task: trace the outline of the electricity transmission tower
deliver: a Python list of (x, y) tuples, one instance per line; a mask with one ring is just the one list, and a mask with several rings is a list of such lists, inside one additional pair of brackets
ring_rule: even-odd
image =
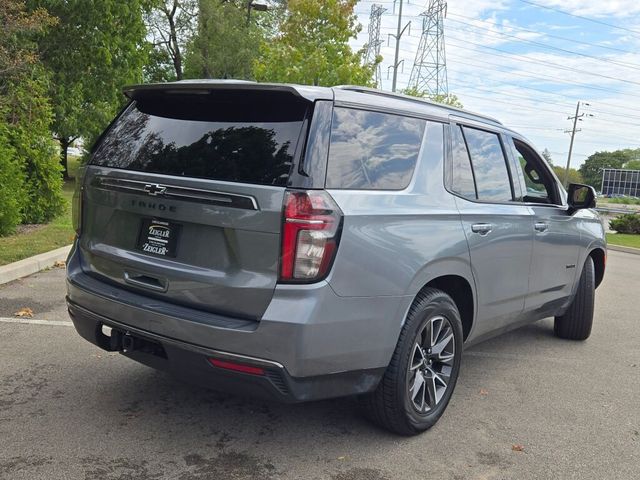
[[(368, 29), (369, 36), (364, 59), (365, 64), (374, 64), (377, 60), (380, 54), (380, 47), (383, 42), (380, 38), (380, 34), (381, 18), (383, 14), (387, 9), (381, 6), (382, 5), (372, 4)], [(374, 78), (377, 88), (381, 88), (381, 66), (378, 64), (374, 73)]]
[(448, 95), (448, 85), (446, 67), (444, 32), (444, 20), (448, 6), (445, 0), (429, 0), (428, 9), (421, 14), (423, 21), (421, 40), (417, 51), (408, 86), (416, 88), (420, 92), (425, 92), (430, 95)]

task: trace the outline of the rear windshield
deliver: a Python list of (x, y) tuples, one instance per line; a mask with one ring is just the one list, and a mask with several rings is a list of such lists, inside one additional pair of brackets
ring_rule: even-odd
[(92, 164), (100, 166), (176, 176), (193, 177), (235, 182), (286, 186), (294, 159), (294, 155), (306, 113), (306, 104), (287, 94), (276, 92), (236, 92), (206, 93), (202, 95), (168, 94), (162, 95), (156, 94), (134, 101), (108, 131), (94, 153)]

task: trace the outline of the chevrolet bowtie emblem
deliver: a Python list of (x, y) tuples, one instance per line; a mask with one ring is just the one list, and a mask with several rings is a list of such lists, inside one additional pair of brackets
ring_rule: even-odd
[(156, 184), (146, 184), (143, 190), (151, 196), (155, 196), (159, 195), (164, 194), (168, 187)]

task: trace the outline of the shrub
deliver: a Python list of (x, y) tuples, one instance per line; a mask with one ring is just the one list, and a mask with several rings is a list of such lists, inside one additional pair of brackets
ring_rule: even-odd
[(59, 161), (56, 147), (49, 130), (52, 117), (51, 108), (45, 95), (43, 84), (36, 80), (26, 80), (14, 86), (10, 103), (10, 115), (9, 137), (16, 156), (16, 160), (22, 167), (25, 179), (24, 186), (27, 199), (23, 211), (23, 223), (45, 223), (64, 211), (65, 204), (62, 195), (62, 168)]
[(25, 201), (25, 197), (23, 193), (24, 185), (24, 180), (22, 170), (15, 157), (15, 152), (8, 142), (8, 133), (7, 126), (0, 117), (0, 236), (6, 235), (13, 232), (22, 219), (22, 208)]
[(636, 234), (640, 234), (640, 214), (623, 214), (610, 221), (610, 228), (615, 231), (619, 233)]

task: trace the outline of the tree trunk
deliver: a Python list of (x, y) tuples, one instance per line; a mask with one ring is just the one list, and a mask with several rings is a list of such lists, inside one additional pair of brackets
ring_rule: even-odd
[(177, 32), (176, 28), (175, 19), (177, 3), (174, 1), (174, 7), (170, 14), (167, 17), (169, 25), (170, 31), (170, 40), (173, 53), (172, 58), (176, 75), (176, 80), (182, 80), (183, 76), (182, 63), (181, 52), (177, 37)]
[(64, 138), (65, 139), (59, 139), (61, 149), (60, 156), (61, 156), (60, 160), (63, 167), (63, 177), (65, 181), (70, 179), (68, 171), (68, 149), (71, 143), (68, 139)]

